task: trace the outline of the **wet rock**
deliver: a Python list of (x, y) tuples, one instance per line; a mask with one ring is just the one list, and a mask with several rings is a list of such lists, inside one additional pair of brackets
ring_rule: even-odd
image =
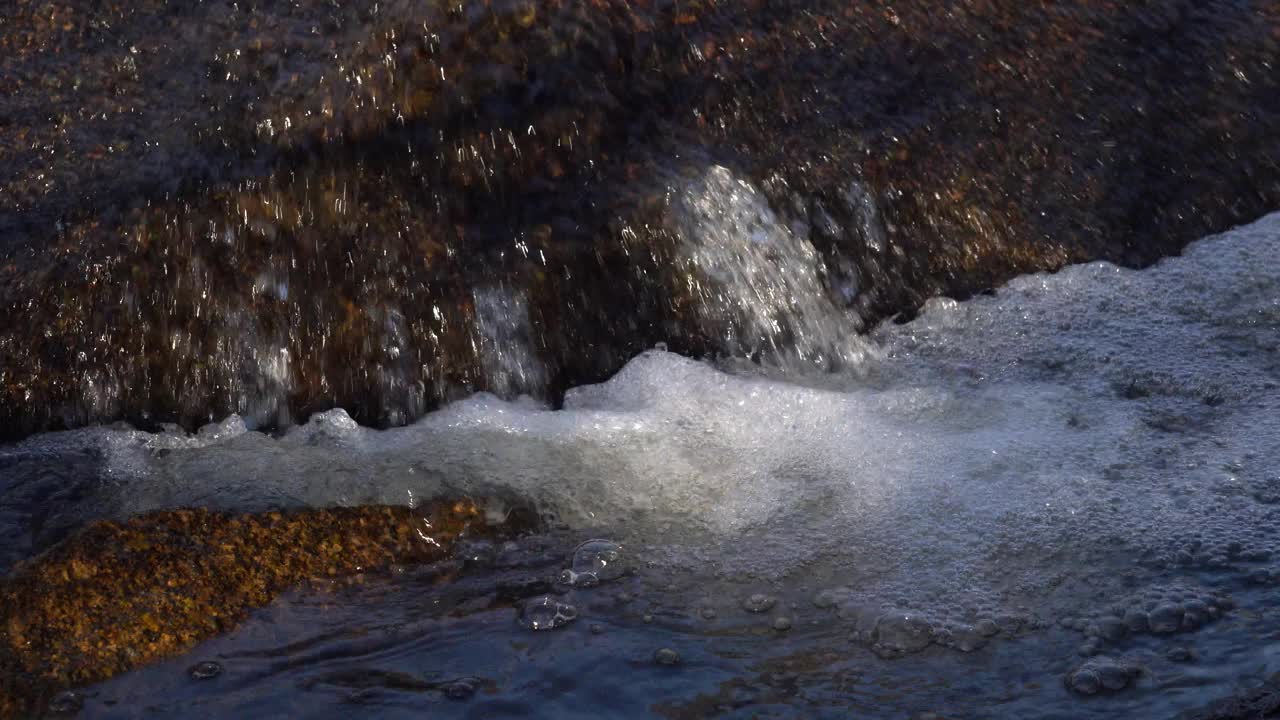
[[(200, 510), (155, 511), (123, 522), (94, 522), (40, 556), (20, 565), (0, 583), (0, 688), (0, 715), (14, 716), (57, 689), (98, 681), (154, 660), (179, 654), (207, 637), (232, 629), (250, 610), (265, 605), (282, 592), (312, 578), (335, 577), (396, 565), (445, 559), (454, 539), (463, 533), (482, 534), (495, 531), (475, 504), (443, 503), (423, 511), (381, 506), (236, 515)], [(192, 673), (207, 676), (214, 664), (201, 663)]]

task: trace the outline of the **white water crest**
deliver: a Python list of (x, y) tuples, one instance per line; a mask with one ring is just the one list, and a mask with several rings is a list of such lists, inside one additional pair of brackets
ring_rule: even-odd
[[(98, 454), (101, 479), (66, 511), (85, 517), (195, 504), (244, 510), (276, 506), (408, 502), (459, 492), (532, 504), (578, 531), (602, 529), (666, 562), (714, 575), (748, 573), (814, 588), (829, 584), (829, 601), (846, 608), (918, 608), (937, 629), (956, 617), (992, 616), (1015, 607), (1032, 617), (1059, 615), (1052, 590), (1090, 573), (1135, 581), (1135, 568), (1176, 567), (1274, 573), (1271, 557), (1280, 557), (1280, 324), (1280, 214), (1251, 225), (1192, 245), (1185, 254), (1138, 272), (1099, 262), (1021, 278), (992, 295), (962, 303), (935, 299), (914, 323), (882, 326), (870, 336), (877, 349), (859, 373), (831, 375), (824, 388), (741, 374), (660, 351), (643, 353), (607, 382), (570, 391), (561, 410), (480, 393), (429, 415), (411, 426), (383, 431), (361, 428), (340, 410), (323, 413), (279, 438), (248, 431), (234, 419), (190, 437), (103, 428), (43, 436), (0, 450), (0, 463), (35, 454), (50, 461), (90, 447)], [(1128, 602), (1154, 604), (1162, 597), (1209, 598), (1208, 591), (1194, 581), (1174, 588), (1093, 588), (1116, 613)]]

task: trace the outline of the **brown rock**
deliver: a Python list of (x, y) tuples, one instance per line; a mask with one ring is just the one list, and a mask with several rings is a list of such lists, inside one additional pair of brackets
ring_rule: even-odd
[(442, 558), (459, 535), (492, 531), (480, 510), (469, 501), (439, 504), (426, 513), (401, 507), (376, 506), (234, 516), (200, 509), (153, 512), (122, 522), (95, 522), (45, 553), (18, 566), (0, 585), (0, 718), (36, 711), (60, 690), (98, 681), (158, 659), (179, 654), (214, 634), (230, 630), (253, 609), (271, 602), (281, 592), (311, 579), (355, 574), (395, 564), (430, 562)]

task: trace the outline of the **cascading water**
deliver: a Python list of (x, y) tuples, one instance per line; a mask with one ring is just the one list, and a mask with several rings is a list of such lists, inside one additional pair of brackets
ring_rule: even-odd
[(871, 350), (858, 335), (859, 316), (832, 301), (827, 289), (823, 259), (811, 243), (806, 228), (789, 226), (773, 211), (759, 189), (722, 166), (714, 166), (683, 188), (676, 201), (676, 221), (681, 248), (684, 291), (696, 299), (697, 311), (708, 331), (729, 356), (754, 358), (773, 365), (852, 370), (861, 367)]
[[(644, 353), (606, 383), (572, 389), (559, 410), (479, 393), (402, 428), (380, 431), (359, 427), (343, 411), (326, 412), (277, 438), (248, 431), (234, 420), (188, 435), (103, 428), (39, 437), (0, 451), (7, 473), (7, 534), (15, 540), (39, 536), (23, 513), (41, 484), (63, 483), (23, 463), (42, 456), (41, 468), (96, 457), (93, 477), (62, 510), (64, 525), (102, 515), (194, 505), (239, 509), (421, 501), (457, 491), (491, 499), (495, 513), (511, 501), (532, 502), (570, 538), (605, 534), (622, 544), (632, 570), (617, 589), (586, 587), (565, 595), (580, 629), (605, 622), (618, 637), (593, 651), (588, 630), (558, 639), (584, 662), (602, 652), (641, 656), (650, 642), (671, 645), (696, 659), (682, 680), (653, 696), (696, 715), (692, 691), (728, 673), (755, 673), (737, 663), (723, 634), (779, 633), (776, 640), (757, 639), (761, 663), (834, 652), (829, 678), (803, 679), (784, 705), (807, 715), (847, 676), (888, 684), (897, 676), (924, 683), (908, 696), (850, 701), (867, 716), (897, 716), (905, 709), (941, 711), (960, 699), (932, 681), (970, 666), (962, 654), (988, 647), (997, 676), (1010, 663), (1025, 663), (1028, 686), (1018, 691), (966, 690), (965, 706), (984, 716), (1035, 717), (1166, 713), (1203, 704), (1187, 692), (1175, 651), (1198, 657), (1197, 683), (1229, 683), (1234, 673), (1272, 667), (1268, 642), (1247, 639), (1280, 627), (1264, 599), (1279, 576), (1275, 470), (1280, 464), (1279, 272), (1269, 260), (1280, 246), (1280, 216), (1272, 216), (1140, 272), (1097, 263), (1019, 279), (985, 299), (931, 302), (911, 324), (882, 326), (856, 346), (863, 350), (857, 371), (829, 375), (822, 387), (736, 373), (660, 351)], [(700, 185), (697, 200), (732, 212), (694, 214), (688, 236), (716, 242), (689, 249), (729, 324), (776, 321), (810, 342), (838, 348), (842, 329), (827, 299), (769, 307), (769, 292), (794, 292), (815, 277), (800, 238), (769, 223), (747, 188), (717, 168), (717, 192)], [(486, 342), (504, 341), (494, 359), (514, 378), (524, 371), (519, 320), (496, 318)], [(445, 620), (421, 618), (418, 629), (384, 637), (397, 666), (427, 662), (439, 652), (413, 640)], [(163, 666), (107, 685), (99, 697), (129, 697), (143, 681), (169, 686)], [(496, 640), (521, 632), (496, 609), (463, 624)], [(255, 625), (215, 645), (228, 664), (255, 644)], [(420, 615), (401, 601), (359, 600), (391, 618)], [(574, 712), (532, 690), (519, 699), (542, 712)], [(787, 277), (760, 275), (759, 253), (774, 253), (773, 268), (799, 263)], [(306, 605), (272, 611), (285, 626), (305, 622)], [(377, 665), (384, 652), (360, 651), (339, 666)], [(1100, 704), (1075, 704), (1068, 691), (1112, 694)], [(279, 683), (269, 675), (246, 681), (270, 699)], [(495, 292), (492, 303), (523, 317), (520, 300)], [(200, 696), (218, 708), (248, 708), (243, 698)], [(583, 690), (614, 686), (594, 673), (572, 681)], [(749, 286), (765, 293), (751, 303), (765, 314), (742, 316)], [(505, 675), (462, 651), (476, 675)], [(559, 572), (526, 558), (524, 573)], [(744, 216), (765, 228), (740, 234)], [(303, 679), (335, 662), (296, 671)]]
[[(85, 715), (583, 717), (1164, 718), (1201, 708), (1280, 671), (1274, 591), (1280, 583), (1280, 214), (1207, 238), (1280, 204), (1280, 103), (1275, 0), (1025, 3), (670, 2), (326, 3), (69, 3), (20, 3), (0, 16), (0, 431), (0, 682), (0, 717), (17, 707)], [(141, 609), (148, 593), (127, 594), (105, 635), (79, 633), (114, 597), (67, 611), (63, 589), (115, 587), (93, 562), (53, 563), (95, 520), (195, 507), (160, 517), (207, 524), (212, 509), (259, 540), (283, 510), (376, 505), (453, 509), (463, 526), (444, 561), (370, 566), (346, 539), (288, 543), (280, 568), (232, 544), (197, 546), (200, 526), (171, 541), (182, 569), (227, 568), (218, 578), (259, 608), (237, 627), (234, 607), (191, 618), (210, 585), (167, 584), (192, 635)], [(71, 663), (105, 655), (109, 670), (55, 679), (54, 660), (15, 672), (14, 657), (41, 657), (15, 579), (36, 577), (54, 591), (28, 601), (71, 629)], [(154, 539), (127, 534), (117, 567), (147, 581)], [(124, 671), (214, 633), (230, 630), (169, 661)], [(269, 579), (309, 577), (324, 575), (278, 599)], [(425, 515), (411, 515), (415, 536), (442, 552)], [(510, 537), (464, 531), (510, 519)], [(378, 516), (348, 514), (379, 541)]]

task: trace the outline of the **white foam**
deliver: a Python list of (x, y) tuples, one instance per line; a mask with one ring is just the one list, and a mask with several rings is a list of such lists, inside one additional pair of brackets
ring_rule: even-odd
[[(838, 377), (825, 390), (722, 370), (658, 350), (640, 355), (607, 383), (571, 390), (561, 411), (482, 393), (433, 413), (412, 426), (380, 432), (360, 427), (339, 410), (325, 413), (278, 439), (244, 431), (234, 421), (200, 440), (147, 439), (135, 432), (95, 430), (68, 436), (127, 444), (112, 490), (130, 511), (191, 503), (242, 508), (287, 504), (402, 502), (458, 491), (531, 500), (575, 528), (599, 528), (673, 558), (765, 574), (840, 578), (847, 602), (928, 607), (940, 618), (958, 608), (993, 608), (1042, 594), (1076, 572), (1176, 560), (1189, 538), (1199, 535), (1199, 558), (1209, 563), (1233, 541), (1248, 550), (1280, 551), (1274, 533), (1279, 505), (1265, 492), (1280, 480), (1280, 262), (1279, 215), (1191, 247), (1186, 255), (1138, 272), (1098, 263), (1018, 279), (994, 296), (962, 303), (934, 300), (917, 321), (873, 333), (884, 355), (865, 376)], [(54, 441), (52, 436), (25, 442), (27, 448)]]

